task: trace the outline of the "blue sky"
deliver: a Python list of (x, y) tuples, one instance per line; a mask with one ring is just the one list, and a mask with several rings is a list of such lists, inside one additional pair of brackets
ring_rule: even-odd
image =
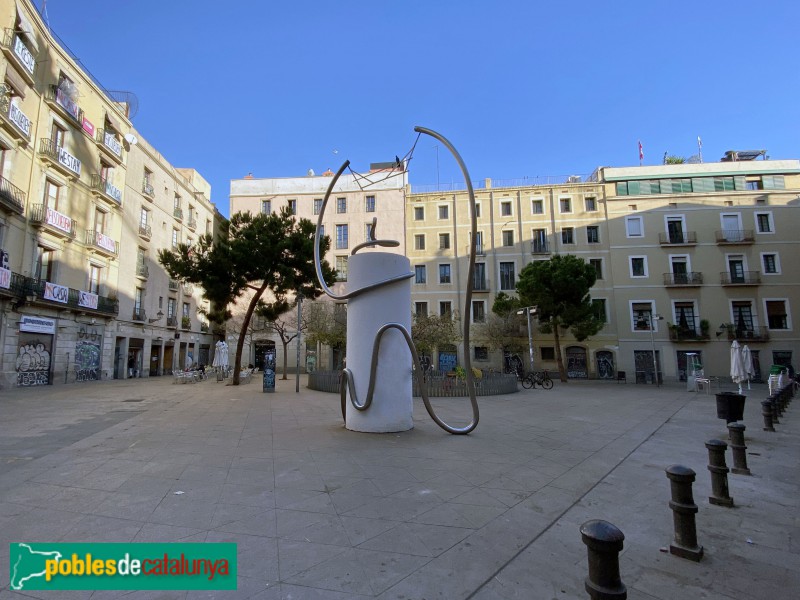
[[(771, 158), (797, 158), (799, 80), (794, 39), (800, 8), (796, 2), (653, 2), (419, 1), (244, 1), (223, 3), (200, 0), (50, 0), (45, 4), (48, 23), (107, 89), (134, 91), (140, 103), (134, 126), (175, 166), (196, 168), (212, 185), (212, 201), (227, 215), (230, 179), (252, 173), (257, 177), (286, 177), (338, 168), (346, 157), (357, 171), (406, 153), (414, 142), (413, 126), (422, 125), (445, 134), (461, 153), (474, 180), (590, 173), (598, 165), (638, 165), (638, 139), (643, 142), (646, 164), (661, 164), (664, 152), (685, 156), (697, 153), (697, 137), (702, 136), (704, 161), (716, 161), (729, 149), (766, 149)], [(435, 140), (422, 138), (409, 168), (412, 185), (438, 182)], [(439, 150), (438, 181), (460, 180), (454, 161)]]

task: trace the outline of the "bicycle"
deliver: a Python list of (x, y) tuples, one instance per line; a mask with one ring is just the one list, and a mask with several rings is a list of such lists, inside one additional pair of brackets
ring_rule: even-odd
[(522, 380), (523, 388), (528, 389), (534, 388), (537, 384), (546, 390), (552, 389), (553, 385), (553, 382), (549, 375), (549, 372), (546, 370), (542, 372), (529, 372)]

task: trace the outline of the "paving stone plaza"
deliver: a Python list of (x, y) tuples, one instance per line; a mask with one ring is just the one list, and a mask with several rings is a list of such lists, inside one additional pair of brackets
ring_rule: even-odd
[[(260, 381), (234, 388), (211, 380), (177, 386), (162, 378), (0, 392), (0, 560), (7, 566), (10, 542), (235, 542), (238, 546), (238, 591), (221, 592), (10, 592), (6, 566), (1, 570), (0, 595), (5, 598), (80, 598), (439, 599), (586, 599), (587, 553), (579, 527), (590, 519), (608, 520), (626, 535), (619, 568), (630, 599), (795, 599), (800, 589), (800, 469), (800, 429), (793, 405), (771, 432), (762, 431), (761, 402), (767, 395), (766, 385), (752, 385), (745, 408), (747, 459), (752, 476), (728, 474), (734, 508), (710, 505), (711, 482), (705, 441), (727, 437), (725, 422), (716, 418), (714, 395), (690, 393), (677, 384), (658, 387), (592, 381), (557, 384), (551, 392), (536, 390), (480, 399), (481, 422), (469, 436), (452, 436), (439, 429), (415, 399), (415, 429), (401, 434), (362, 434), (343, 429), (338, 396), (295, 387), (295, 380), (279, 381), (276, 394), (262, 394)], [(705, 557), (697, 563), (665, 553), (674, 537), (669, 485), (664, 469), (677, 462), (696, 471), (697, 536)], [(455, 424), (470, 417), (468, 399), (434, 399), (439, 415)]]

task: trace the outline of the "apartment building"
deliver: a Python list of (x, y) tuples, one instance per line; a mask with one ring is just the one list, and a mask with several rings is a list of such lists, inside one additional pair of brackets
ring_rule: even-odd
[[(404, 167), (392, 162), (371, 164), (369, 171), (362, 173), (345, 173), (339, 178), (326, 207), (323, 217), (323, 233), (331, 238), (330, 250), (325, 257), (336, 270), (338, 280), (331, 289), (340, 294), (346, 289), (349, 257), (354, 247), (368, 240), (368, 228), (377, 216), (377, 239), (399, 241), (399, 247), (380, 249), (406, 255), (405, 238), (405, 201), (407, 174)], [(310, 172), (306, 177), (255, 178), (250, 175), (244, 178), (231, 180), (230, 197), (230, 212), (271, 213), (287, 206), (299, 217), (317, 222), (325, 194), (334, 174), (329, 170), (318, 176)], [(243, 363), (261, 364), (266, 351), (280, 344), (275, 335), (262, 331), (254, 331), (243, 352)], [(306, 365), (306, 356), (314, 356), (314, 363), (321, 368), (329, 368), (338, 359), (326, 349), (320, 349), (323, 353), (316, 357), (316, 349), (301, 349), (301, 368)], [(289, 351), (290, 366), (295, 366), (296, 346), (292, 345)], [(278, 366), (282, 368), (282, 353), (278, 351)]]
[[(103, 89), (50, 33), (29, 1), (21, 0), (0, 5), (0, 75), (0, 250), (0, 386), (29, 386), (91, 381), (108, 377), (149, 376), (153, 353), (148, 351), (154, 325), (145, 314), (157, 315), (156, 298), (170, 298), (167, 279), (138, 271), (133, 264), (153, 264), (156, 247), (169, 247), (170, 233), (148, 242), (141, 236), (142, 174), (148, 167), (168, 181), (164, 184), (203, 214), (202, 218), (213, 219), (208, 187), (195, 173), (175, 171), (133, 131), (129, 104)], [(200, 295), (195, 292), (174, 294), (180, 310), (188, 297), (190, 325), (185, 331), (197, 336), (190, 348), (198, 359), (210, 340), (201, 338), (201, 322), (195, 317)], [(180, 239), (188, 240), (191, 230), (188, 222), (179, 224)], [(167, 201), (160, 192), (147, 202), (175, 202), (172, 193)], [(180, 350), (174, 329), (164, 328), (163, 340), (170, 334)], [(145, 249), (144, 262), (136, 262), (141, 254), (132, 248)], [(167, 343), (159, 345), (162, 358), (167, 355)], [(163, 292), (156, 292), (154, 284), (163, 285)], [(163, 218), (155, 229), (161, 235)], [(175, 221), (170, 207), (170, 225)]]

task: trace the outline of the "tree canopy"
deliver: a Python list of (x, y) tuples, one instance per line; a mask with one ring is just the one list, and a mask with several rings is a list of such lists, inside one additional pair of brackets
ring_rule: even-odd
[(567, 378), (560, 346), (560, 329), (569, 330), (577, 341), (582, 341), (595, 334), (603, 327), (604, 319), (597, 312), (591, 300), (590, 291), (597, 278), (596, 269), (582, 259), (572, 255), (554, 255), (550, 260), (530, 262), (521, 272), (516, 288), (523, 304), (537, 306), (540, 330), (553, 333), (555, 342), (557, 362), (561, 380), (566, 382)]
[[(159, 261), (173, 278), (203, 286), (204, 296), (212, 305), (208, 315), (210, 320), (221, 324), (231, 317), (230, 306), (248, 290), (255, 292), (247, 306), (238, 340), (234, 370), (234, 384), (238, 384), (242, 350), (247, 329), (254, 311), (258, 308), (261, 315), (278, 315), (289, 309), (298, 293), (307, 298), (315, 298), (322, 293), (316, 278), (313, 257), (315, 224), (306, 219), (297, 220), (287, 206), (278, 213), (264, 214), (237, 213), (228, 221), (223, 222), (218, 236), (203, 235), (193, 247), (182, 243), (173, 251), (159, 250)], [(333, 284), (334, 273), (327, 261), (322, 261), (322, 271), (326, 282)], [(330, 244), (329, 238), (325, 237), (321, 241), (321, 256), (325, 254)], [(263, 299), (265, 291), (269, 291), (269, 302)]]
[(411, 336), (419, 353), (423, 355), (431, 356), (434, 350), (455, 344), (459, 337), (457, 323), (450, 314), (445, 315), (414, 315), (412, 326)]

